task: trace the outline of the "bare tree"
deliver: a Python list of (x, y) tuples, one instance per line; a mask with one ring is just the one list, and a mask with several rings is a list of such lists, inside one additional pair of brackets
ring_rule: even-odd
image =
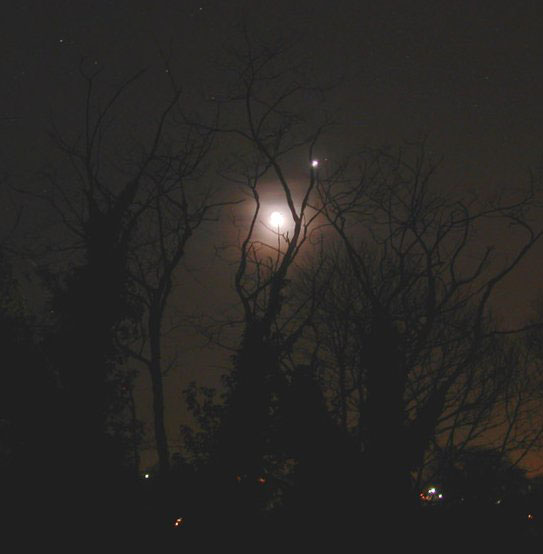
[(170, 329), (163, 329), (170, 298), (175, 286), (176, 273), (184, 257), (188, 243), (196, 230), (203, 224), (217, 218), (219, 208), (230, 202), (213, 202), (213, 189), (202, 182), (202, 164), (211, 147), (213, 135), (209, 132), (200, 133), (193, 127), (182, 130), (176, 128), (175, 144), (181, 137), (185, 140), (175, 148), (170, 148), (170, 153), (161, 155), (160, 165), (154, 166), (148, 174), (149, 184), (153, 191), (153, 200), (144, 217), (140, 219), (136, 238), (129, 254), (130, 278), (137, 286), (133, 292), (144, 311), (138, 332), (133, 337), (135, 344), (125, 343), (124, 347), (131, 356), (145, 365), (151, 378), (153, 397), (154, 431), (161, 475), (167, 475), (170, 467), (170, 455), (164, 420), (164, 405), (163, 374), (170, 368), (164, 362), (163, 337)]
[[(534, 407), (523, 402), (525, 371), (515, 347), (503, 340), (527, 330), (525, 326), (505, 329), (492, 314), (491, 305), (497, 287), (510, 275), (538, 242), (542, 233), (534, 219), (535, 184), (511, 201), (497, 199), (486, 204), (472, 197), (462, 201), (438, 190), (434, 175), (436, 168), (421, 145), (413, 156), (387, 151), (367, 151), (357, 159), (355, 172), (345, 168), (341, 179), (320, 179), (319, 186), (324, 215), (340, 241), (336, 255), (330, 261), (336, 275), (320, 308), (323, 363), (328, 367), (326, 374), (339, 421), (356, 436), (366, 459), (369, 481), (379, 485), (375, 498), (407, 498), (410, 494), (410, 472), (421, 467), (429, 452), (448, 444), (468, 446), (484, 439), (500, 443), (504, 450), (537, 443), (541, 433), (539, 427), (526, 427), (526, 416)], [(498, 226), (510, 233), (509, 257), (501, 256), (494, 246), (481, 245), (479, 238)]]
[[(151, 116), (141, 140), (132, 136), (132, 126), (143, 125), (139, 113), (137, 123), (123, 119), (131, 104), (130, 94), (142, 84), (143, 72), (139, 72), (114, 89), (107, 98), (101, 89), (100, 71), (82, 64), (82, 73), (86, 87), (81, 132), (74, 138), (58, 130), (53, 134), (64, 160), (57, 171), (43, 171), (40, 193), (31, 193), (49, 204), (75, 240), (65, 239), (66, 247), (51, 246), (64, 259), (71, 253), (68, 269), (64, 260), (60, 271), (49, 279), (54, 325), (49, 338), (49, 361), (58, 375), (65, 404), (65, 453), (59, 457), (66, 466), (67, 475), (87, 475), (87, 488), (97, 495), (112, 478), (112, 456), (117, 457), (117, 447), (109, 437), (115, 423), (111, 417), (111, 409), (130, 410), (128, 373), (121, 379), (118, 374), (126, 358), (126, 351), (119, 346), (126, 343), (141, 317), (141, 300), (147, 292), (151, 313), (146, 313), (160, 332), (160, 319), (172, 285), (172, 274), (190, 234), (205, 218), (208, 206), (197, 204), (189, 208), (183, 187), (185, 176), (193, 175), (208, 150), (208, 138), (191, 134), (180, 114), (181, 90), (176, 87), (156, 116)], [(138, 267), (145, 267), (146, 262), (140, 259), (141, 266), (135, 264), (135, 251), (144, 225), (164, 225), (153, 231), (160, 253), (159, 282), (146, 281), (147, 289), (137, 288), (143, 283), (134, 281)], [(167, 210), (176, 210), (183, 218), (174, 226)]]
[[(212, 129), (230, 140), (222, 173), (224, 179), (239, 186), (249, 200), (242, 205), (244, 227), (239, 226), (239, 243), (233, 284), (241, 306), (241, 313), (234, 316), (241, 326), (242, 341), (234, 350), (234, 370), (227, 377), (226, 405), (213, 457), (227, 480), (238, 476), (242, 481), (252, 518), (255, 504), (263, 501), (261, 491), (265, 473), (273, 471), (270, 436), (279, 397), (288, 380), (284, 370), (295, 345), (309, 321), (318, 293), (296, 297), (290, 284), (316, 221), (319, 212), (315, 197), (318, 163), (315, 159), (318, 141), (330, 123), (314, 121), (315, 112), (309, 109), (314, 99), (321, 100), (322, 90), (310, 84), (306, 62), (298, 60), (293, 48), (282, 43), (271, 47), (257, 43), (245, 32), (240, 46), (232, 52), (223, 69), (233, 84), (227, 95), (215, 97), (219, 123)], [(269, 220), (272, 211), (280, 212), (283, 219)]]

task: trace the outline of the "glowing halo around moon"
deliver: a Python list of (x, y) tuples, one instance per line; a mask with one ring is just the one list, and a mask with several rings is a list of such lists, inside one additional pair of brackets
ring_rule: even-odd
[(270, 220), (269, 218), (270, 225), (274, 228), (279, 228), (283, 225), (284, 221), (284, 217), (280, 212), (276, 211), (270, 215)]

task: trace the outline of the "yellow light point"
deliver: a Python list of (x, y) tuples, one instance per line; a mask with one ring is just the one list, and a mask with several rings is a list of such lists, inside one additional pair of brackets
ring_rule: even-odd
[(179, 527), (183, 523), (184, 519), (183, 517), (180, 517), (175, 520), (174, 525), (175, 527)]

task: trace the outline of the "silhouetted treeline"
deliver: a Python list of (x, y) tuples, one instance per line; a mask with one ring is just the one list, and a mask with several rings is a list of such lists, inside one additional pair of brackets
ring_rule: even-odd
[[(405, 149), (361, 148), (347, 160), (323, 162), (323, 140), (331, 123), (324, 102), (326, 86), (315, 82), (288, 44), (262, 45), (244, 32), (221, 70), (225, 94), (203, 99), (201, 113), (190, 108), (168, 59), (170, 98), (141, 144), (132, 144), (120, 155), (117, 137), (109, 138), (111, 116), (143, 75), (137, 74), (112, 91), (104, 104), (95, 94), (99, 73), (81, 71), (89, 91), (81, 106), (86, 116), (83, 132), (72, 143), (60, 134), (55, 139), (66, 161), (66, 174), (47, 173), (54, 195), (26, 192), (50, 204), (73, 239), (60, 248), (52, 238), (48, 253), (63, 260), (39, 269), (45, 301), (44, 314), (30, 316), (8, 257), (17, 260), (18, 244), (0, 259), (0, 326), (2, 343), (1, 452), (2, 475), (13, 526), (23, 531), (28, 524), (54, 538), (123, 537), (168, 546), (229, 544), (260, 551), (262, 545), (295, 551), (326, 545), (333, 551), (367, 547), (372, 541), (439, 542), (476, 536), (481, 545), (538, 534), (539, 496), (530, 493), (520, 465), (526, 455), (540, 447), (542, 431), (536, 417), (541, 405), (539, 315), (513, 329), (492, 314), (497, 289), (534, 249), (543, 234), (538, 219), (540, 184), (533, 182), (512, 197), (466, 199), (443, 190), (436, 177), (438, 167), (421, 143)], [(232, 287), (238, 301), (231, 312), (202, 327), (209, 341), (223, 341), (216, 329), (233, 329), (231, 366), (218, 390), (188, 386), (184, 399), (194, 419), (183, 425), (183, 448), (174, 456), (165, 424), (165, 324), (175, 292), (183, 297), (180, 265), (195, 234), (221, 217), (220, 208), (241, 203), (246, 211), (232, 260)], [(145, 476), (138, 459), (143, 434), (133, 395), (134, 377), (143, 369), (150, 376), (153, 413), (152, 438), (158, 464)], [(478, 239), (495, 223), (512, 231), (506, 259)], [(286, 214), (284, 228), (269, 226), (265, 195), (271, 188)], [(421, 491), (435, 482), (444, 489), (439, 501), (421, 497)]]

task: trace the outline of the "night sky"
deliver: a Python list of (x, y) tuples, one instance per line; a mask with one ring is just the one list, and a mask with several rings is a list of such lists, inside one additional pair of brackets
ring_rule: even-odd
[[(81, 59), (103, 69), (103, 73), (113, 84), (146, 67), (141, 95), (133, 100), (135, 109), (151, 109), (166, 87), (158, 48), (173, 49), (172, 65), (187, 88), (195, 91), (209, 79), (212, 63), (244, 17), (255, 35), (296, 37), (313, 61), (320, 76), (342, 76), (340, 86), (329, 95), (338, 119), (343, 122), (341, 143), (349, 150), (356, 145), (396, 144), (426, 136), (432, 151), (444, 157), (439, 174), (445, 186), (485, 193), (498, 188), (512, 190), (528, 181), (528, 171), (541, 163), (543, 118), (543, 5), (537, 1), (378, 1), (277, 0), (273, 2), (227, 0), (144, 2), (140, 0), (14, 1), (3, 1), (0, 34), (2, 38), (0, 102), (0, 167), (13, 181), (31, 186), (35, 172), (55, 159), (48, 133), (53, 122), (68, 134), (76, 132), (81, 122), (82, 86), (77, 70)], [(200, 237), (189, 253), (185, 274), (192, 300), (178, 299), (181, 306), (189, 312), (217, 309), (228, 303), (228, 283), (218, 286), (216, 274), (221, 262), (213, 258), (213, 245), (230, 223), (226, 219)], [(211, 383), (221, 370), (216, 365), (224, 362), (224, 355), (196, 348), (199, 343), (191, 333), (180, 336), (182, 373), (168, 377), (169, 422), (173, 447), (179, 422), (180, 388), (184, 382), (201, 375)], [(522, 273), (501, 290), (503, 312), (515, 319), (529, 312), (531, 298), (538, 290), (543, 274), (540, 248), (522, 267)], [(205, 268), (213, 271), (205, 279)], [(140, 383), (143, 398), (146, 384)]]

